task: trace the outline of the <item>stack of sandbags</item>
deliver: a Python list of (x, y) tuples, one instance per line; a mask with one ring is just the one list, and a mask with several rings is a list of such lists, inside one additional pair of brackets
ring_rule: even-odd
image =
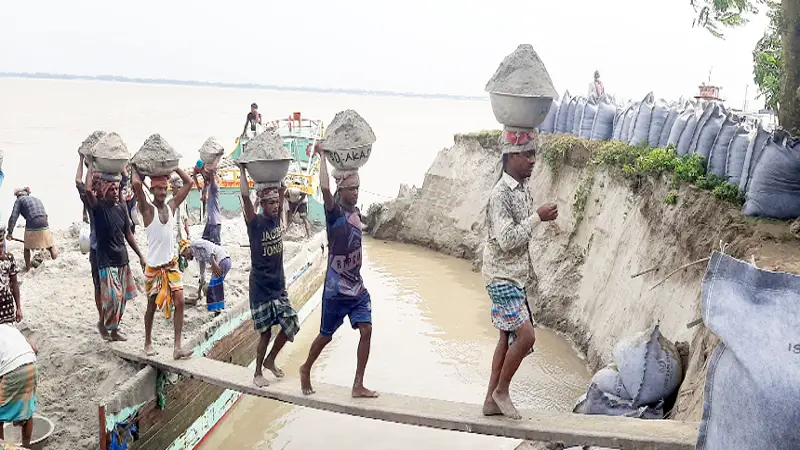
[(572, 97), (569, 92), (570, 91), (565, 91), (564, 95), (563, 95), (559, 104), (558, 110), (555, 123), (554, 133), (558, 134), (562, 134), (567, 132), (568, 114), (569, 107)]
[(287, 174), (292, 158), (290, 152), (284, 145), (283, 139), (275, 131), (264, 131), (248, 142), (236, 162), (244, 165), (248, 174), (256, 184), (257, 189), (279, 186)]
[[(526, 133), (531, 132), (542, 124), (545, 120), (552, 107), (553, 100), (558, 98), (547, 70), (531, 45), (522, 43), (514, 52), (506, 56), (486, 85), (485, 90), (489, 92), (492, 109), (497, 120), (504, 125), (507, 131)], [(571, 132), (574, 125), (575, 109), (570, 110), (572, 117), (566, 132)]]
[(327, 128), (322, 147), (329, 163), (336, 169), (340, 171), (353, 171), (357, 170), (367, 163), (371, 153), (372, 146), (377, 139), (370, 125), (355, 111), (349, 109), (337, 113)]
[(204, 163), (208, 164), (213, 163), (217, 159), (224, 153), (224, 149), (222, 145), (213, 137), (209, 137), (204, 143), (199, 150), (200, 158)]
[(800, 139), (793, 138), (783, 131), (779, 130), (773, 133), (772, 138), (767, 140), (760, 155), (755, 159), (755, 168), (752, 174), (752, 178), (748, 183), (746, 194), (746, 200), (743, 211), (745, 215), (769, 217), (781, 219), (791, 219), (800, 217)]
[(696, 153), (708, 159), (715, 139), (721, 129), (726, 117), (726, 111), (722, 104), (715, 102), (709, 102), (699, 117), (693, 136), (689, 145), (687, 153), (691, 154)]
[(105, 131), (97, 130), (90, 134), (81, 144), (78, 149), (79, 154), (84, 155), (84, 163), (87, 168), (92, 160), (93, 153), (92, 149), (102, 138), (106, 136)]
[(112, 174), (121, 174), (130, 157), (130, 153), (121, 138), (117, 133), (111, 132), (102, 137), (95, 145), (89, 147), (85, 156), (89, 158), (93, 161), (93, 170), (98, 172)]
[(175, 151), (173, 147), (164, 139), (158, 134), (154, 134), (147, 138), (142, 146), (131, 159), (131, 163), (136, 169), (141, 174), (152, 177), (157, 176), (167, 176), (177, 169), (182, 155)]

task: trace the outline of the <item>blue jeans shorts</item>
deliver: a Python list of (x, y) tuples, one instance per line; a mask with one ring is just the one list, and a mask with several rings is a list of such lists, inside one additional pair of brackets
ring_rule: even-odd
[(372, 323), (371, 314), (371, 299), (368, 292), (364, 291), (359, 297), (339, 296), (323, 297), (322, 302), (322, 314), (320, 330), (320, 334), (324, 336), (332, 336), (343, 323), (345, 316), (349, 317), (351, 328), (356, 329), (359, 323)]

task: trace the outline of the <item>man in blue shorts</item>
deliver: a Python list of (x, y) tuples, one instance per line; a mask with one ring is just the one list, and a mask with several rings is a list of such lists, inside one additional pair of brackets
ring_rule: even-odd
[[(310, 377), (312, 366), (326, 345), (332, 340), (332, 336), (348, 316), (352, 329), (359, 329), (360, 339), (357, 352), (357, 366), (352, 391), (352, 397), (377, 397), (378, 393), (364, 387), (363, 378), (369, 356), (372, 330), (371, 301), (360, 274), (362, 258), (362, 235), (360, 213), (356, 206), (358, 198), (359, 178), (356, 171), (334, 173), (337, 189), (335, 197), (330, 191), (328, 171), (325, 157), (321, 154), (320, 181), (325, 207), (328, 242), (328, 264), (322, 301), (322, 314), (320, 332), (311, 346), (307, 360), (300, 368), (301, 386), (303, 394), (309, 395), (314, 393)], [(316, 151), (321, 153), (321, 149), (317, 146)]]

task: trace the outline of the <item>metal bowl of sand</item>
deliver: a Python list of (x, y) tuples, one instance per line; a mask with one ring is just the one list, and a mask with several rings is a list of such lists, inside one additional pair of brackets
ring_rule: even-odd
[(107, 173), (121, 173), (124, 169), (125, 166), (128, 161), (127, 159), (112, 159), (106, 158), (94, 157), (93, 160), (94, 170), (98, 172)]
[[(41, 415), (34, 413), (32, 418), (33, 422), (33, 433), (32, 433), (30, 449), (35, 450), (40, 450), (44, 448), (47, 441), (53, 433), (55, 428), (53, 422)], [(4, 431), (5, 441), (11, 443), (15, 443), (21, 448), (22, 435), (21, 434), (21, 427), (15, 426), (11, 423), (4, 423)]]
[(371, 154), (372, 144), (346, 149), (324, 150), (325, 154), (330, 165), (339, 170), (357, 170), (366, 164)]
[(279, 182), (284, 179), (288, 171), (292, 159), (276, 159), (272, 160), (258, 160), (244, 163), (249, 177), (256, 183), (272, 183)]
[(491, 92), (490, 99), (492, 109), (497, 121), (506, 126), (531, 129), (539, 126), (546, 118), (553, 100), (551, 97), (540, 97), (516, 95)]

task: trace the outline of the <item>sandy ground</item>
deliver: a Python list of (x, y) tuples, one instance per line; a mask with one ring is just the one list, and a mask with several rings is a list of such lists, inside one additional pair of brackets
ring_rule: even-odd
[[(98, 317), (95, 305), (88, 256), (80, 253), (78, 245), (78, 224), (56, 233), (55, 238), (59, 253), (56, 260), (49, 260), (49, 254), (41, 266), (21, 276), (23, 320), (19, 325), (39, 347), (39, 412), (55, 422), (56, 430), (46, 448), (55, 450), (96, 449), (99, 441), (97, 404), (137, 372), (136, 366), (113, 355), (98, 333), (96, 327)], [(226, 281), (226, 306), (232, 306), (247, 300), (249, 269), (249, 248), (240, 246), (248, 242), (243, 220), (235, 218), (224, 221), (222, 229), (222, 241), (234, 263)], [(144, 342), (143, 316), (147, 305), (142, 291), (144, 278), (135, 254), (130, 250), (132, 266), (140, 292), (137, 298), (127, 304), (121, 328), (131, 341)], [(214, 316), (206, 310), (204, 300), (196, 307), (187, 307), (183, 332), (185, 341), (199, 331)], [(153, 336), (154, 344), (160, 352), (172, 352), (173, 332), (172, 322), (157, 312), (154, 323)], [(301, 247), (297, 241), (303, 233), (296, 225), (286, 235), (284, 259), (288, 261)], [(191, 262), (184, 279), (187, 296), (196, 293), (198, 278), (198, 263)], [(9, 241), (8, 249), (19, 261), (23, 261), (23, 248), (21, 243)], [(141, 227), (137, 227), (136, 237), (142, 251), (146, 253), (146, 237)], [(190, 228), (191, 237), (200, 237), (203, 227), (198, 225)]]

